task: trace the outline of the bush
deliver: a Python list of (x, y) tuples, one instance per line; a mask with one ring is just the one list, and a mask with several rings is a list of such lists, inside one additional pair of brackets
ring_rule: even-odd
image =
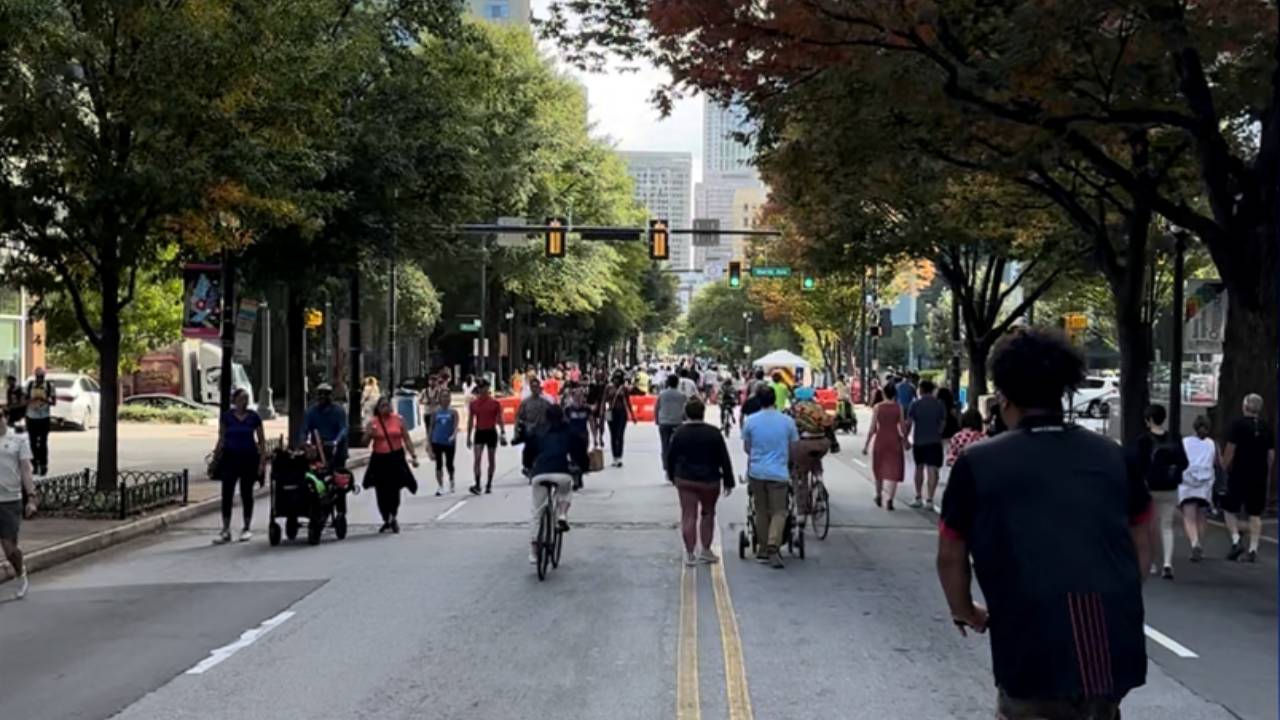
[(173, 408), (158, 408), (139, 405), (123, 405), (119, 411), (119, 421), (126, 422), (176, 424), (202, 424), (213, 416), (212, 414), (193, 409)]

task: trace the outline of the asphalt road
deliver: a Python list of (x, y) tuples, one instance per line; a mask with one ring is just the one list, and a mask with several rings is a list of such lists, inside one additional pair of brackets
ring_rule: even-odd
[[(994, 696), (986, 638), (961, 638), (950, 624), (933, 569), (934, 518), (917, 511), (875, 509), (856, 438), (826, 468), (834, 503), (832, 534), (779, 571), (736, 559), (736, 538), (746, 507), (741, 491), (723, 503), (720, 516), (725, 563), (686, 572), (679, 563), (676, 498), (657, 472), (657, 430), (644, 425), (629, 427), (627, 467), (587, 476), (587, 490), (575, 497), (562, 566), (540, 583), (527, 562), (528, 487), (515, 471), (517, 451), (504, 450), (494, 495), (434, 497), (430, 470), (418, 470), (423, 490), (401, 510), (402, 535), (380, 535), (371, 492), (353, 499), (350, 537), (270, 548), (265, 539), (265, 504), (254, 521), (259, 534), (251, 543), (210, 546), (218, 518), (210, 516), (33, 577), (29, 599), (0, 605), (0, 697), (4, 717), (161, 719), (204, 718), (564, 718), (568, 720), (679, 718), (991, 718)], [(1147, 583), (1149, 625), (1198, 656), (1182, 658), (1152, 640), (1148, 683), (1125, 701), (1125, 719), (1276, 718), (1276, 553), (1269, 543), (1258, 566), (1180, 563), (1178, 581)], [(468, 483), (470, 454), (459, 452), (459, 489)], [(738, 468), (743, 463), (736, 432), (731, 443)]]

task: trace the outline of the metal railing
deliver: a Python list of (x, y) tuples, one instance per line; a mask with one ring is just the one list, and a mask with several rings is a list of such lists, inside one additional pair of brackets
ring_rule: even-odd
[(43, 516), (122, 519), (168, 504), (187, 504), (189, 500), (189, 473), (185, 469), (179, 472), (122, 470), (118, 472), (116, 486), (106, 489), (98, 487), (98, 472), (87, 468), (80, 472), (40, 478), (35, 481), (38, 500), (38, 514)]

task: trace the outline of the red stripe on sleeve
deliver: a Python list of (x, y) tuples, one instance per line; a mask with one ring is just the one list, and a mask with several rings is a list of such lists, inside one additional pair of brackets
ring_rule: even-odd
[(961, 533), (950, 527), (943, 520), (939, 520), (939, 532), (942, 537), (951, 540), (964, 543), (965, 539)]

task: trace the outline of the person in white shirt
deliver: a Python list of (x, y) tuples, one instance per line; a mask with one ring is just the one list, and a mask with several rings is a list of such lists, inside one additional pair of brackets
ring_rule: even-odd
[(678, 385), (678, 389), (688, 400), (699, 396), (698, 386), (691, 376), (695, 371), (687, 369), (681, 369), (680, 374), (680, 379)]
[[(22, 518), (34, 515), (37, 505), (33, 481), (32, 452), (27, 436), (9, 430), (6, 416), (0, 413), (0, 550), (13, 569), (17, 578), (18, 588), (13, 599), (24, 598), (29, 588), (27, 572), (18, 543), (18, 536)], [(23, 503), (24, 491), (27, 497), (25, 507)]]
[(1183, 437), (1183, 447), (1188, 460), (1188, 466), (1183, 472), (1182, 480), (1178, 487), (1178, 503), (1182, 513), (1184, 528), (1191, 545), (1191, 562), (1199, 562), (1203, 555), (1201, 540), (1207, 529), (1208, 513), (1211, 506), (1216, 469), (1219, 465), (1219, 453), (1215, 442), (1210, 436), (1210, 423), (1206, 417), (1198, 416), (1193, 423), (1195, 436)]

